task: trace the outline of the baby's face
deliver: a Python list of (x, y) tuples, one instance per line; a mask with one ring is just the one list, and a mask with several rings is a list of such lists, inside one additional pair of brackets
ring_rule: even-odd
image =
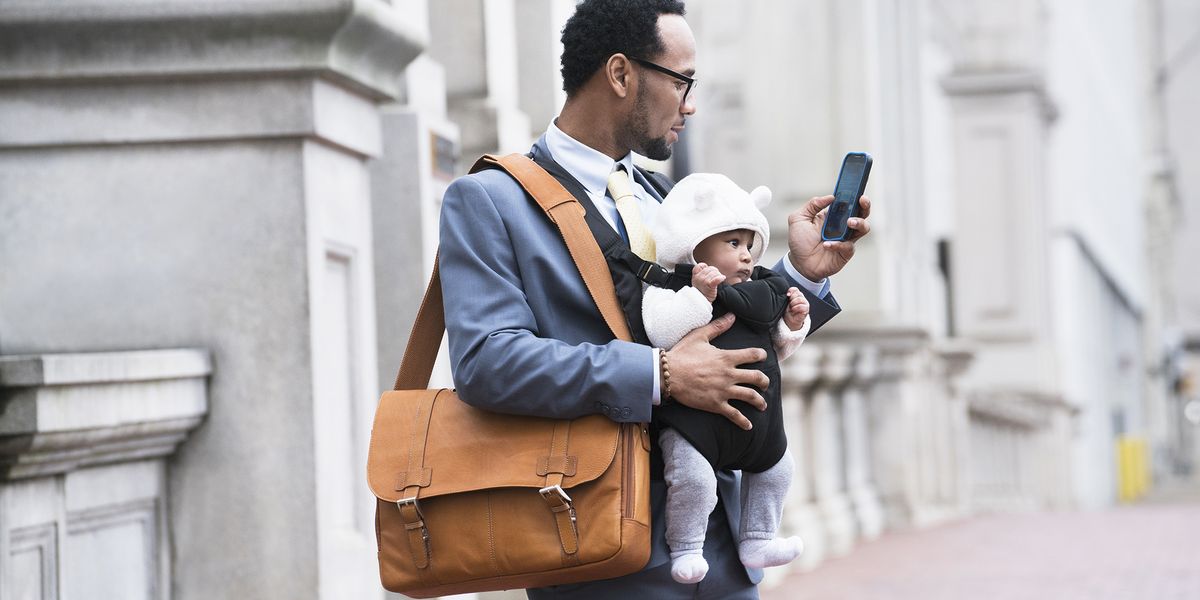
[(754, 236), (752, 231), (743, 229), (713, 234), (697, 245), (693, 253), (697, 262), (703, 262), (718, 269), (726, 277), (724, 283), (731, 284), (740, 283), (749, 279), (753, 266), (751, 252)]

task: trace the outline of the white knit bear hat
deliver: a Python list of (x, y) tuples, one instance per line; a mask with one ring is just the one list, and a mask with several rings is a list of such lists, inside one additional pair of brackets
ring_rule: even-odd
[(765, 186), (758, 186), (749, 194), (723, 174), (696, 173), (687, 176), (676, 184), (659, 208), (652, 233), (656, 244), (657, 262), (670, 271), (680, 263), (695, 264), (694, 249), (703, 240), (716, 233), (741, 229), (747, 229), (755, 233), (751, 251), (752, 261), (757, 264), (769, 241), (769, 225), (762, 211), (771, 201), (771, 191)]

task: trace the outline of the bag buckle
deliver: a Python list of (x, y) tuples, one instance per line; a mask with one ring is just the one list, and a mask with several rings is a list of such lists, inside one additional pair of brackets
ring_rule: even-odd
[(556, 522), (561, 546), (566, 556), (575, 557), (579, 548), (578, 540), (577, 515), (571, 499), (559, 484), (540, 488), (539, 493), (549, 506)]
[(549, 506), (553, 513), (559, 513), (566, 512), (573, 526), (577, 519), (576, 512), (572, 504), (572, 500), (559, 484), (539, 489), (539, 493)]
[[(423, 557), (418, 557), (410, 535), (410, 546), (414, 552), (418, 568), (424, 568), (428, 566), (431, 553), (429, 532), (424, 520), (424, 516), (421, 510), (416, 496), (399, 499), (395, 503), (405, 524), (405, 528), (411, 533), (413, 529), (419, 529), (424, 553)], [(406, 508), (411, 508), (415, 519), (411, 519), (406, 514)]]
[(572, 500), (563, 489), (560, 484), (546, 487), (540, 489), (539, 493), (547, 503), (554, 507), (565, 505), (569, 506), (572, 502)]

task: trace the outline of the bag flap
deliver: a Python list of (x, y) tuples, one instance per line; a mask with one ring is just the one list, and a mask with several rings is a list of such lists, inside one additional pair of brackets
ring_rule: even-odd
[[(368, 455), (368, 482), (374, 494), (381, 500), (395, 502), (403, 496), (406, 487), (419, 485), (421, 498), (493, 488), (510, 487), (541, 488), (545, 486), (547, 464), (564, 471), (561, 487), (567, 488), (596, 479), (609, 468), (615, 456), (620, 434), (620, 425), (602, 415), (592, 415), (570, 421), (565, 455), (550, 457), (555, 425), (560, 422), (554, 419), (500, 414), (475, 408), (460, 400), (451, 389), (389, 391), (383, 394), (376, 412)], [(427, 422), (421, 408), (431, 406)], [(424, 440), (423, 452), (417, 447)]]

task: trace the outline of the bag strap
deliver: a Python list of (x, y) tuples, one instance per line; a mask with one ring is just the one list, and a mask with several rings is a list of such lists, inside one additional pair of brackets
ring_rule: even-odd
[[(484, 155), (472, 166), (471, 173), (490, 168), (498, 168), (510, 174), (538, 204), (559, 230), (570, 254), (592, 298), (609, 328), (617, 339), (633, 341), (617, 298), (608, 264), (584, 220), (585, 209), (556, 179), (526, 156), (514, 153), (506, 156)], [(426, 389), (445, 329), (443, 301), (438, 261), (435, 255), (434, 268), (414, 323), (394, 386), (395, 390)]]

